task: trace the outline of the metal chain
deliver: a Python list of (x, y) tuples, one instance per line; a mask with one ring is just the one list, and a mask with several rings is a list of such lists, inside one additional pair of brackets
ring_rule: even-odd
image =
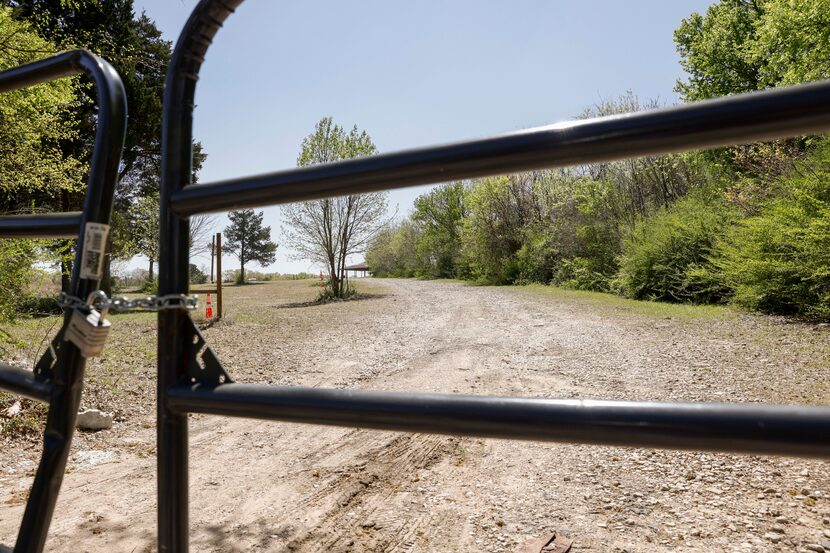
[[(96, 296), (91, 306), (99, 310), (106, 309), (117, 312), (134, 311), (140, 310), (147, 311), (159, 311), (173, 309), (179, 309), (192, 310), (198, 307), (198, 297), (194, 295), (188, 296), (184, 294), (171, 294), (160, 296), (155, 295), (146, 297), (133, 299), (122, 296), (115, 296), (109, 299), (102, 291), (95, 291)], [(88, 303), (80, 298), (61, 291), (56, 302), (64, 310), (87, 307)]]

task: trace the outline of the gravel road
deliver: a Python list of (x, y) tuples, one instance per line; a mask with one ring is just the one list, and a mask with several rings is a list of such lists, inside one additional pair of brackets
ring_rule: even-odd
[[(575, 540), (574, 551), (830, 551), (830, 472), (823, 461), (487, 440), (320, 427), (196, 416), (191, 423), (191, 522), (193, 551), (344, 552), (511, 552), (519, 542), (556, 530)], [(370, 282), (375, 298), (320, 306), (292, 305), (278, 284), (247, 287), (232, 304), (230, 320), (204, 332), (236, 380), (314, 386), (574, 398), (828, 403), (829, 329), (766, 317), (681, 308), (651, 309), (620, 300), (531, 288), (470, 287), (458, 283), (376, 279)], [(154, 551), (155, 474), (151, 360), (147, 362), (141, 409), (128, 410), (111, 431), (78, 435), (78, 448), (66, 477), (49, 542), (52, 551)], [(31, 450), (0, 463), (0, 543), (11, 545), (20, 516)]]

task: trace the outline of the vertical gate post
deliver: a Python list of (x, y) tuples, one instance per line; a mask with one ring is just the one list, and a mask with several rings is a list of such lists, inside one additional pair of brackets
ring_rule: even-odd
[[(189, 316), (183, 310), (171, 309), (158, 312), (157, 450), (158, 524), (159, 553), (187, 553), (189, 547), (188, 476), (188, 415), (171, 411), (167, 401), (167, 389), (181, 381), (187, 370), (193, 343), (185, 343), (184, 338)], [(181, 50), (177, 49), (171, 62), (166, 82), (163, 119), (160, 219), (159, 282), (159, 294), (187, 294), (189, 287), (189, 219), (178, 217), (170, 208), (169, 202), (171, 193), (191, 181), (192, 104), (195, 87), (195, 77), (176, 71), (176, 66), (183, 63)]]
[[(160, 251), (159, 294), (187, 294), (189, 285), (189, 219), (187, 215), (177, 216), (171, 205), (171, 196), (190, 184), (192, 179), (192, 130), (195, 90), (200, 68), (213, 37), (227, 18), (243, 0), (200, 0), (182, 30), (171, 57), (165, 85), (163, 112), (160, 220)], [(191, 358), (195, 355), (194, 345), (187, 331), (192, 322), (185, 310), (171, 309), (159, 312), (158, 321), (157, 455), (158, 481), (158, 535), (159, 553), (185, 553), (189, 550), (188, 509), (188, 431), (187, 414), (173, 410), (168, 402), (168, 389), (185, 380)]]

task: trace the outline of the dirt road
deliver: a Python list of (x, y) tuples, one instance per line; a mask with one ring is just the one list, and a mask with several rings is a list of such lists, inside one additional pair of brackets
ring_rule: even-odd
[[(199, 417), (191, 423), (191, 522), (193, 551), (344, 552), (454, 552), (511, 551), (517, 543), (555, 528), (575, 540), (575, 551), (732, 551), (798, 550), (830, 541), (830, 472), (825, 462), (442, 437)], [(279, 283), (236, 289), (227, 322), (204, 332), (236, 380), (316, 386), (554, 397), (828, 403), (827, 373), (830, 360), (827, 328), (700, 308), (648, 306), (611, 298), (530, 288), (471, 287), (455, 283), (375, 279), (372, 299), (320, 306), (290, 305), (295, 292), (307, 295), (308, 283)], [(135, 374), (141, 406), (126, 410), (111, 432), (78, 435), (78, 450), (66, 477), (49, 542), (52, 551), (154, 551), (155, 475), (151, 359)], [(0, 460), (0, 543), (11, 545), (21, 512), (32, 450)], [(105, 373), (105, 359), (89, 368), (92, 380)]]

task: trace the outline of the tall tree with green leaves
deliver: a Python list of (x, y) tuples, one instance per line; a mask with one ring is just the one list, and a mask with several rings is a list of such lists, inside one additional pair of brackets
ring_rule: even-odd
[[(351, 255), (364, 252), (372, 239), (383, 227), (387, 220), (387, 193), (380, 192), (323, 199), (286, 205), (281, 210), (286, 223), (283, 232), (289, 245), (295, 252), (294, 257), (298, 259), (308, 259), (320, 262), (326, 266), (331, 294), (335, 297), (343, 297), (350, 293), (345, 274), (346, 259)], [(314, 131), (304, 139), (297, 162), (298, 166), (307, 166), (372, 155), (377, 151), (369, 135), (355, 126), (349, 132), (334, 123), (332, 117), (325, 117), (317, 123)]]
[[(129, 213), (136, 209), (138, 198), (158, 191), (160, 176), (160, 151), (162, 106), (165, 78), (171, 55), (171, 43), (163, 38), (155, 23), (143, 13), (135, 14), (133, 0), (3, 0), (4, 4), (13, 8), (14, 17), (30, 23), (41, 36), (55, 42), (62, 49), (83, 47), (101, 56), (115, 67), (124, 82), (130, 115), (114, 205), (115, 212)], [(89, 86), (79, 87), (77, 95), (81, 116), (82, 131), (73, 139), (61, 141), (61, 150), (88, 165), (93, 145), (95, 117), (94, 90)], [(110, 251), (118, 255), (129, 255), (135, 250), (130, 243), (129, 227), (112, 229), (110, 237), (113, 242)], [(80, 209), (83, 198), (83, 186), (75, 194), (63, 194), (61, 210)], [(109, 269), (112, 256), (107, 255), (102, 287), (109, 292)], [(194, 168), (198, 169), (205, 156), (198, 143), (195, 143)], [(131, 223), (131, 217), (114, 217), (114, 224)]]
[(759, 61), (753, 54), (753, 47), (757, 39), (757, 27), (765, 12), (766, 0), (722, 0), (709, 7), (704, 15), (695, 12), (683, 20), (673, 36), (681, 59), (681, 65), (689, 76), (687, 80), (678, 80), (676, 89), (685, 101), (692, 101), (759, 89), (761, 85), (761, 67)]
[(674, 35), (682, 66), (689, 76), (688, 80), (679, 80), (676, 87), (686, 101), (690, 101), (821, 79), (830, 77), (830, 0), (722, 0), (710, 6), (704, 16), (696, 12), (684, 19)]
[(151, 192), (139, 198), (132, 212), (132, 222), (131, 226), (136, 252), (146, 257), (149, 263), (148, 272), (148, 281), (152, 282), (155, 278), (154, 267), (159, 257), (159, 246), (160, 218), (159, 193)]
[[(122, 180), (131, 176), (133, 169), (146, 157), (158, 157), (161, 129), (161, 116), (164, 84), (171, 53), (171, 43), (163, 39), (155, 23), (144, 14), (135, 15), (133, 0), (51, 0), (5, 0), (5, 4), (14, 8), (15, 17), (30, 23), (41, 35), (64, 49), (81, 47), (86, 48), (106, 59), (118, 72), (124, 83), (130, 112), (130, 116), (120, 174)], [(85, 121), (90, 130), (94, 124), (94, 89), (84, 86), (79, 92), (79, 99), (86, 113)], [(79, 140), (71, 145), (77, 157), (85, 160), (91, 153), (93, 132), (82, 133)]]
[(255, 213), (253, 209), (248, 209), (229, 213), (230, 225), (224, 229), (225, 238), (224, 249), (235, 254), (240, 261), (240, 269), (239, 284), (245, 284), (245, 264), (251, 262), (256, 262), (263, 266), (271, 265), (276, 260), (276, 252), (278, 245), (270, 240), (270, 234), (271, 230), (269, 226), (263, 226), (264, 212)]
[(467, 214), (465, 203), (466, 190), (462, 182), (442, 184), (428, 193), (420, 196), (415, 201), (415, 209), (411, 218), (420, 224), (421, 231), (418, 241), (418, 248), (422, 258), (428, 261), (429, 276), (446, 278), (458, 276), (461, 257), (461, 233), (463, 221)]
[[(62, 142), (79, 139), (78, 125), (72, 103), (78, 87), (77, 80), (63, 79), (41, 85), (3, 94), (0, 104), (0, 183), (2, 209), (7, 212), (30, 209), (32, 205), (47, 209), (59, 208), (61, 193), (82, 191), (86, 185), (83, 179), (84, 169), (78, 159), (64, 155), (61, 146)], [(12, 68), (47, 56), (58, 51), (56, 45), (39, 37), (27, 23), (14, 20), (10, 8), (0, 8), (0, 70)]]
[[(79, 129), (72, 109), (78, 80), (63, 79), (3, 94), (0, 99), (0, 212), (7, 214), (60, 210), (60, 198), (63, 193), (74, 193), (84, 188), (83, 167), (77, 159), (63, 155), (61, 142), (77, 139)], [(33, 263), (37, 261), (54, 261), (59, 251), (51, 241), (14, 240), (0, 240), (0, 320), (12, 318), (15, 304), (23, 294)], [(0, 6), (0, 71), (39, 59), (55, 52), (57, 46), (40, 37), (27, 23), (14, 20), (10, 9)]]
[[(709, 7), (705, 14), (694, 13), (682, 21), (674, 36), (682, 66), (690, 77), (677, 82), (676, 89), (686, 101), (691, 101), (788, 85), (830, 77), (830, 0), (720, 0)], [(792, 167), (792, 161), (808, 150), (811, 140), (792, 139), (752, 145), (748, 148), (730, 148), (706, 155), (726, 168), (755, 177), (776, 177), (786, 174)], [(752, 194), (766, 195), (765, 186)]]

